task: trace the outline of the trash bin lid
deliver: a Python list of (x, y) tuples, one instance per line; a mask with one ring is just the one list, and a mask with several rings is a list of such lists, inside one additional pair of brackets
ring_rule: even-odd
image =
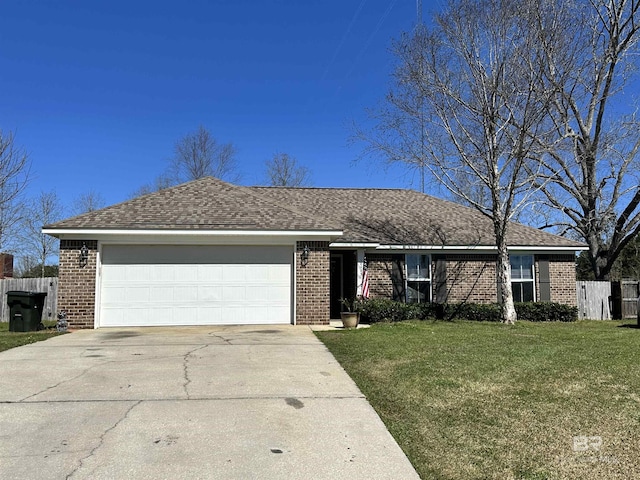
[(22, 297), (46, 296), (47, 294), (46, 292), (42, 292), (22, 291), (9, 291), (6, 294), (7, 296)]

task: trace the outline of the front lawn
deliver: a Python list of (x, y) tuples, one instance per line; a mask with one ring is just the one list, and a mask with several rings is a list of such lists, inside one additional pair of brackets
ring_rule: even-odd
[(516, 479), (640, 478), (640, 329), (620, 327), (620, 322), (532, 323), (522, 321), (513, 326), (480, 322), (423, 322), (372, 325), (370, 329), (316, 332), (355, 381), (384, 421), (423, 479)]
[(55, 321), (45, 321), (44, 324), (47, 329), (35, 332), (9, 332), (9, 322), (0, 322), (0, 352), (6, 350), (20, 346), (48, 339), (59, 334), (54, 328), (56, 323)]

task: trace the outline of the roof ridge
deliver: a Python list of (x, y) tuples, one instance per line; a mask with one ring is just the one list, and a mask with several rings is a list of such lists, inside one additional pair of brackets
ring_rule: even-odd
[(377, 191), (406, 191), (411, 192), (415, 190), (403, 188), (390, 188), (368, 187), (327, 187), (305, 186), (280, 186), (258, 185), (253, 186), (249, 186), (244, 188), (261, 189), (271, 189), (275, 190), (279, 189), (286, 190), (333, 190), (356, 191), (362, 191), (366, 190)]

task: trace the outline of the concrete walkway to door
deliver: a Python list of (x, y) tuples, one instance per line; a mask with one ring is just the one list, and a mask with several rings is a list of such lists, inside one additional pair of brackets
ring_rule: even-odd
[(3, 480), (32, 478), (113, 479), (129, 478), (142, 479), (418, 479), (414, 469), (357, 387), (309, 328), (288, 326), (134, 328), (81, 331), (0, 353), (0, 476)]

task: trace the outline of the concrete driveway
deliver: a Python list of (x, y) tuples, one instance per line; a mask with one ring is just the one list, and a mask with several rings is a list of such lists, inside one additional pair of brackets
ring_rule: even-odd
[(0, 353), (0, 476), (3, 480), (32, 478), (113, 479), (125, 478), (146, 479), (206, 478), (225, 479), (418, 479), (417, 474), (357, 387), (308, 327), (220, 327), (113, 329), (81, 331)]

